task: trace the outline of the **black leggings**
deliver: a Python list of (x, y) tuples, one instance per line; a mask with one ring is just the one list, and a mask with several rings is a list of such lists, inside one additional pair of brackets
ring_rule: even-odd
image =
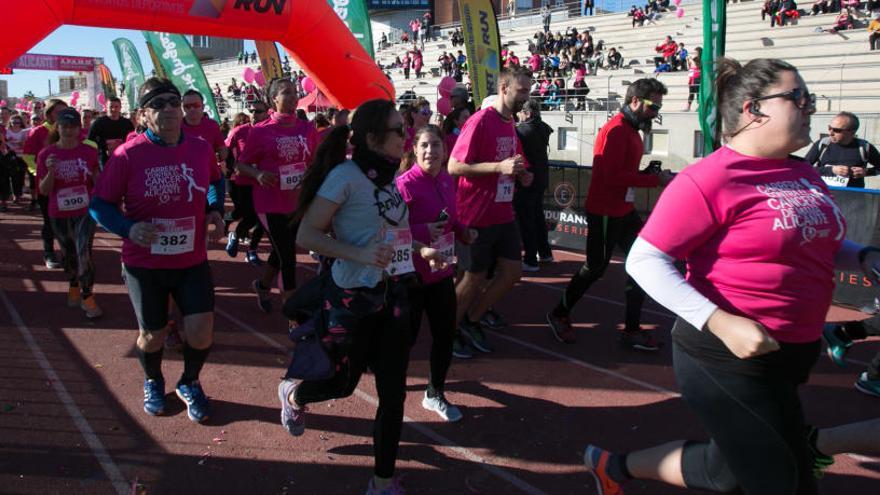
[(411, 331), (412, 337), (411, 346), (415, 344), (421, 327), (423, 312), (427, 315), (432, 338), (432, 344), (430, 354), (430, 370), (428, 391), (431, 396), (444, 391), (445, 382), (452, 359), (452, 349), (455, 332), (456, 298), (454, 281), (452, 276), (435, 283), (417, 286), (409, 289), (409, 296), (411, 308)]
[[(48, 214), (49, 206), (49, 197), (41, 194), (37, 196), (37, 200), (42, 215), (43, 225), (42, 223), (41, 235), (43, 246), (44, 256), (54, 252), (54, 234), (51, 222)], [(34, 190), (32, 188), (32, 195)]]
[[(582, 267), (572, 277), (558, 306), (554, 311), (555, 316), (567, 316), (593, 283), (602, 278), (610, 262), (615, 246), (619, 247), (627, 254), (637, 237), (643, 223), (637, 213), (634, 211), (622, 217), (612, 217), (587, 214), (588, 230), (586, 245), (586, 260)], [(646, 294), (631, 277), (627, 275), (627, 282), (625, 290), (626, 309), (625, 324), (625, 331), (639, 331), (641, 311)]]
[(296, 247), (295, 243), (299, 223), (291, 224), (290, 215), (274, 213), (268, 213), (259, 215), (268, 233), (273, 249), (268, 261), (269, 265), (281, 272), (282, 286), (283, 291), (296, 289)]
[(83, 298), (89, 297), (92, 293), (95, 275), (95, 269), (92, 259), (92, 248), (96, 225), (93, 219), (86, 213), (82, 216), (50, 219), (54, 234), (56, 235), (63, 258), (64, 269), (71, 286), (78, 285), (81, 289)]
[(794, 345), (798, 349), (792, 352), (778, 351), (787, 368), (801, 368), (792, 372), (778, 371), (755, 375), (711, 367), (688, 353), (676, 342), (673, 348), (674, 371), (683, 397), (698, 416), (711, 437), (708, 442), (689, 442), (685, 444), (681, 465), (685, 484), (689, 487), (725, 493), (736, 491), (750, 495), (814, 495), (818, 493), (812, 473), (813, 459), (808, 443), (803, 412), (797, 386), (805, 380), (818, 355), (819, 343)]
[(363, 290), (359, 289), (343, 290), (331, 282), (326, 292), (327, 323), (332, 344), (329, 353), (338, 364), (335, 376), (327, 380), (303, 381), (296, 388), (294, 399), (298, 406), (329, 400), (348, 397), (354, 392), (364, 371), (369, 367), (374, 373), (379, 402), (373, 427), (375, 473), (378, 477), (387, 478), (393, 477), (399, 446), (406, 394), (406, 375), (409, 353), (409, 320), (406, 287), (394, 287)]
[[(240, 220), (235, 229), (235, 235), (239, 239), (250, 237), (249, 250), (256, 250), (264, 235), (264, 229), (258, 217), (253, 205), (252, 186), (237, 185), (234, 181), (229, 181), (229, 186), (230, 196), (234, 205), (234, 209), (231, 215), (232, 220)], [(254, 233), (250, 236), (247, 235), (252, 228)]]

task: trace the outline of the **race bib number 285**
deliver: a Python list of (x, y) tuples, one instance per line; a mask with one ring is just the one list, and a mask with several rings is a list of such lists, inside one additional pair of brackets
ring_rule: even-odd
[(392, 246), (393, 252), (391, 262), (386, 271), (392, 275), (401, 275), (415, 271), (412, 258), (412, 236), (411, 231), (407, 228), (399, 228), (386, 231), (385, 241)]

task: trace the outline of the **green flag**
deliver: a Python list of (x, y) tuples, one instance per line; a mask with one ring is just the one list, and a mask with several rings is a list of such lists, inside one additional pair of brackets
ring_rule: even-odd
[(701, 76), (699, 98), (699, 115), (704, 144), (703, 151), (704, 156), (708, 155), (721, 145), (721, 124), (717, 106), (718, 101), (715, 89), (716, 71), (716, 60), (725, 54), (726, 4), (725, 0), (703, 0), (703, 49), (701, 59)]
[(155, 49), (156, 57), (161, 65), (165, 74), (178, 88), (183, 93), (191, 89), (199, 92), (203, 97), (205, 104), (204, 109), (206, 116), (218, 122), (220, 121), (219, 115), (213, 95), (201, 65), (184, 36), (170, 33), (148, 31), (144, 31), (143, 34), (149, 44)]
[(373, 44), (371, 26), (367, 8), (364, 0), (327, 0), (330, 5), (370, 56), (371, 58), (375, 59)]
[(130, 40), (123, 38), (119, 38), (113, 41), (113, 45), (122, 71), (122, 79), (125, 83), (126, 89), (126, 95), (130, 109), (137, 108), (137, 92), (139, 87), (145, 82), (145, 77), (139, 55), (134, 45)]

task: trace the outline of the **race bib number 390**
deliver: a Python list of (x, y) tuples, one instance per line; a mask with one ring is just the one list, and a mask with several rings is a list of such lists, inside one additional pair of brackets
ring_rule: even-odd
[(152, 223), (158, 227), (159, 231), (156, 239), (151, 246), (151, 254), (158, 255), (173, 255), (187, 253), (193, 251), (195, 243), (195, 236), (196, 230), (195, 217), (188, 217), (179, 219), (153, 219)]
[(293, 190), (299, 186), (306, 172), (306, 164), (302, 161), (301, 163), (297, 163), (285, 165), (279, 167), (279, 172), (280, 186), (281, 190)]
[(500, 175), (498, 179), (495, 202), (511, 202), (513, 198), (515, 178), (510, 175)]
[(87, 207), (89, 202), (89, 195), (87, 187), (83, 185), (61, 189), (57, 193), (57, 206), (60, 211), (73, 211), (82, 209)]
[(386, 271), (392, 275), (401, 275), (415, 271), (412, 258), (412, 236), (409, 228), (400, 228), (396, 229), (391, 229), (386, 231), (385, 242), (393, 248), (392, 260)]

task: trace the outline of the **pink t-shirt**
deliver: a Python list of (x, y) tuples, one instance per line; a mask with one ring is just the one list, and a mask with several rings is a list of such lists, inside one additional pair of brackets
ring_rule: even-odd
[[(515, 130), (513, 120), (504, 120), (492, 106), (477, 112), (466, 121), (450, 155), (459, 162), (470, 164), (501, 161), (523, 152)], [(490, 174), (473, 177), (458, 177), (457, 208), (460, 222), (469, 227), (482, 227), (514, 222), (514, 212), (511, 201), (497, 201), (500, 191), (499, 180), (512, 181), (512, 176), (503, 176), (499, 174)]]
[(156, 269), (180, 269), (194, 266), (206, 261), (205, 215), (207, 194), (210, 183), (221, 178), (215, 162), (214, 152), (205, 140), (186, 138), (177, 146), (169, 147), (154, 144), (142, 133), (136, 138), (121, 145), (110, 158), (99, 178), (94, 195), (114, 204), (122, 203), (126, 218), (158, 224), (162, 233), (159, 239), (146, 249), (127, 239), (123, 240), (122, 261), (128, 266)]
[[(245, 124), (234, 128), (228, 135), (225, 144), (237, 161), (240, 158), (248, 136), (252, 126), (251, 124)], [(252, 186), (256, 184), (255, 180), (237, 172), (230, 177), (232, 181), (241, 186)]]
[[(255, 126), (250, 130), (244, 147), (239, 158), (240, 162), (251, 165), (260, 170), (277, 174), (279, 179), (274, 186), (265, 186), (255, 185), (253, 189), (254, 207), (257, 213), (277, 213), (288, 214), (293, 212), (296, 207), (302, 178), (311, 161), (314, 152), (317, 147), (317, 135), (314, 126), (309, 122), (285, 116), (273, 116), (267, 124)], [(295, 121), (291, 128), (281, 124), (285, 121)]]
[(187, 137), (193, 136), (202, 138), (210, 144), (215, 152), (225, 146), (222, 132), (218, 123), (205, 115), (197, 126), (192, 126), (183, 121), (181, 126), (184, 133)]
[(48, 174), (47, 159), (51, 156), (55, 156), (56, 160), (54, 171), (55, 180), (53, 188), (49, 195), (48, 214), (50, 218), (65, 218), (81, 216), (88, 214), (89, 200), (94, 188), (94, 178), (99, 166), (97, 150), (85, 144), (80, 144), (72, 149), (61, 149), (55, 145), (51, 145), (45, 148), (38, 154), (36, 159), (37, 167), (36, 175), (38, 184)]
[(681, 172), (665, 190), (639, 236), (669, 255), (687, 261), (687, 280), (702, 294), (725, 311), (751, 318), (763, 324), (773, 337), (783, 342), (800, 343), (812, 342), (820, 337), (834, 287), (833, 279), (834, 257), (846, 233), (845, 220), (823, 181), (805, 161), (797, 159), (763, 159), (745, 156), (726, 146)]
[(139, 132), (135, 130), (128, 133), (125, 139), (125, 142), (128, 142), (134, 139), (140, 134)]

